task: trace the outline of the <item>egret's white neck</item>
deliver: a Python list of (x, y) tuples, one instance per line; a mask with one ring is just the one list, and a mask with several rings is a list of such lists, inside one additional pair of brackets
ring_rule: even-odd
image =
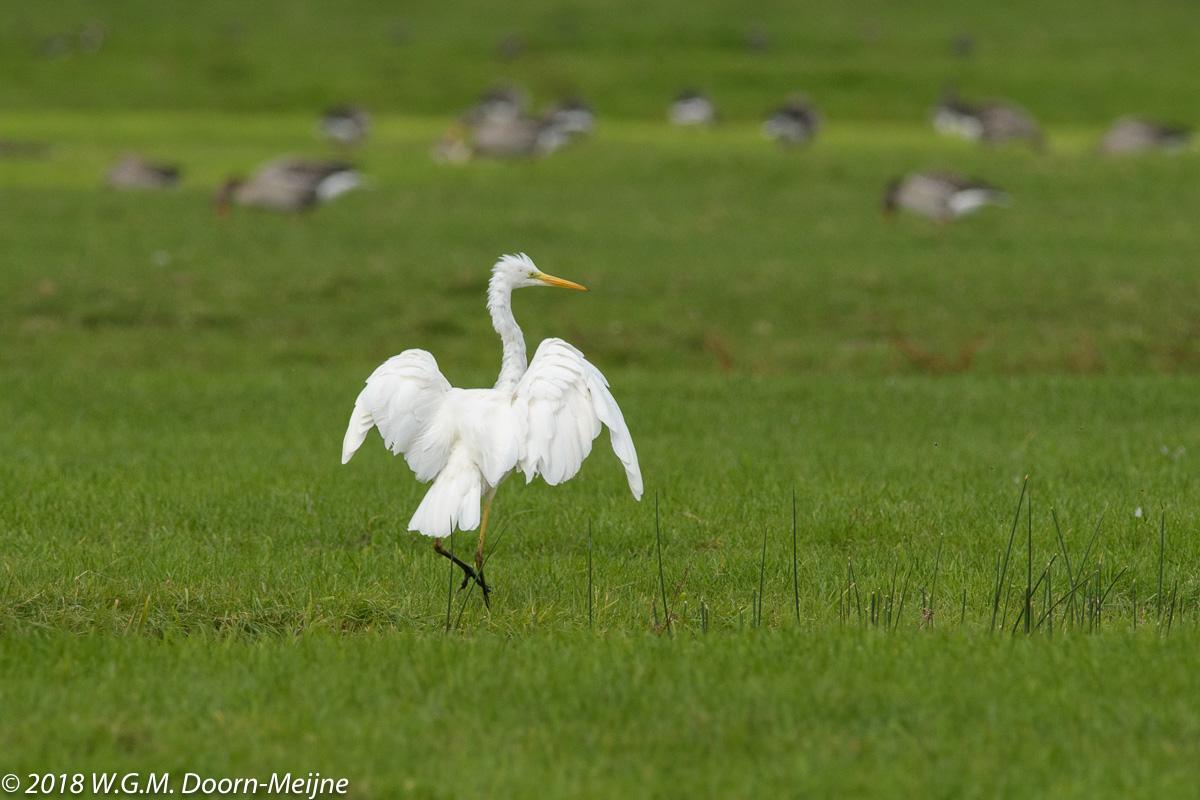
[(494, 274), (489, 284), (488, 299), (488, 306), (496, 332), (500, 335), (503, 345), (502, 366), (494, 388), (514, 388), (527, 369), (527, 358), (524, 338), (511, 309), (511, 285), (499, 274)]

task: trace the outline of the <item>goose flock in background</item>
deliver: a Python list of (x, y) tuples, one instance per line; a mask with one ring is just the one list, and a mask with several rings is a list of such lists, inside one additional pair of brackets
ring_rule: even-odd
[[(480, 159), (523, 160), (543, 158), (594, 134), (598, 118), (593, 108), (579, 97), (566, 97), (536, 113), (526, 90), (512, 86), (497, 86), (487, 91), (455, 120), (431, 149), (433, 160), (457, 165)], [(295, 214), (308, 211), (363, 185), (363, 175), (343, 158), (325, 160), (280, 156), (259, 167), (249, 178), (229, 178), (213, 195), (217, 215), (226, 217), (233, 205)], [(933, 128), (940, 134), (964, 138), (988, 147), (1023, 146), (1044, 153), (1047, 144), (1041, 124), (1025, 108), (1010, 100), (967, 100), (954, 88), (946, 88), (928, 115)], [(986, 181), (942, 169), (928, 169), (892, 178), (884, 189), (883, 206), (886, 212), (906, 211), (945, 224), (987, 206), (1008, 206), (1011, 197)], [(1108, 156), (1125, 156), (1152, 152), (1175, 153), (1191, 148), (1191, 129), (1138, 116), (1123, 116), (1113, 122), (1095, 147), (1097, 153)], [(823, 127), (824, 118), (806, 96), (797, 93), (766, 114), (759, 128), (764, 138), (788, 149), (813, 144)], [(183, 172), (178, 165), (151, 161), (136, 153), (125, 153), (104, 173), (103, 185), (120, 190), (161, 190), (180, 186)], [(346, 153), (370, 139), (372, 114), (362, 104), (348, 103), (328, 108), (314, 123), (316, 135)], [(699, 129), (714, 128), (722, 120), (715, 100), (701, 88), (691, 86), (679, 92), (667, 107), (667, 121), (674, 127)], [(105, 29), (94, 25), (47, 40), (47, 54), (61, 46), (93, 53), (104, 43)], [(43, 158), (50, 149), (45, 143), (0, 138), (0, 160)], [(746, 50), (753, 55), (767, 51), (771, 43), (766, 31), (757, 26), (746, 33)], [(953, 55), (969, 59), (976, 43), (968, 33), (958, 33), (951, 41)], [(524, 42), (518, 34), (506, 34), (498, 50), (518, 58)]]

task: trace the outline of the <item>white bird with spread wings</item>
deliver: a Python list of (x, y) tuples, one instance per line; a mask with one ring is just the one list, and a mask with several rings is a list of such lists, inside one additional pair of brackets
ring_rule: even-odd
[[(609, 428), (612, 448), (624, 466), (631, 491), (639, 501), (644, 490), (633, 439), (604, 376), (575, 346), (553, 337), (542, 342), (528, 363), (524, 339), (511, 310), (512, 289), (547, 285), (587, 291), (583, 286), (540, 272), (526, 254), (505, 255), (495, 264), (488, 291), (488, 309), (504, 347), (499, 378), (492, 389), (460, 389), (451, 387), (429, 352), (413, 348), (393, 357), (374, 371), (356, 401), (343, 444), (342, 463), (347, 463), (375, 426), (393, 454), (402, 454), (420, 482), (434, 481), (412, 518), (407, 529), (433, 537), (436, 551), (462, 567), (466, 581), (476, 580), (487, 598), (490, 590), (483, 578), (483, 547), (489, 509), (497, 488), (514, 470), (524, 473), (527, 483), (539, 474), (552, 486), (576, 476), (603, 424)], [(463, 530), (481, 529), (474, 568), (448, 553), (439, 542), (456, 528)]]

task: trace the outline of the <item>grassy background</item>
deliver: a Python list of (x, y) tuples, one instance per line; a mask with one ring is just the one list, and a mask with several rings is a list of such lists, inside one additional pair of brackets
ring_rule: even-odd
[[(303, 111), (351, 98), (390, 112), (443, 115), (457, 112), (493, 80), (522, 81), (542, 103), (564, 93), (582, 93), (612, 118), (664, 119), (666, 99), (686, 85), (704, 85), (732, 119), (759, 119), (764, 107), (795, 91), (805, 91), (835, 119), (920, 121), (944, 81), (957, 80), (965, 92), (1013, 96), (1051, 122), (1101, 124), (1130, 111), (1188, 118), (1198, 99), (1191, 48), (1197, 11), (1187, 0), (1157, 0), (1149, 6), (1127, 0), (1066, 0), (1049, 9), (1027, 0), (1002, 6), (941, 0), (913, 5), (882, 0), (806, 2), (801, 9), (783, 0), (696, 3), (684, 14), (670, 4), (606, 0), (588, 3), (560, 0), (501, 4), (470, 0), (452, 6), (428, 0), (395, 5), (367, 0), (270, 0), (252, 5), (218, 2), (189, 9), (185, 20), (149, 0), (65, 0), (50, 10), (6, 0), (0, 28), (0, 68), (13, 78), (0, 86), (0, 108), (58, 109)], [(103, 25), (110, 35), (98, 53), (87, 53), (72, 45), (59, 57), (45, 58), (55, 36), (73, 37), (88, 23)], [(962, 33), (975, 38), (974, 58), (956, 59), (951, 40)], [(497, 44), (508, 36), (524, 42), (519, 59), (503, 60)], [(766, 35), (766, 51), (748, 53), (745, 40), (751, 31)]]
[[(1196, 105), (1189, 4), (1061, 3), (1052, 9), (930, 3), (700, 5), (687, 13), (621, 4), (464, 5), (345, 3), (204, 4), (183, 21), (152, 3), (4, 5), (0, 28), (0, 137), (49, 142), (45, 158), (0, 163), (0, 704), (0, 772), (162, 771), (251, 776), (287, 771), (349, 777), (354, 796), (725, 796), (794, 792), (848, 796), (1179, 796), (1196, 783), (1198, 709), (1189, 690), (1200, 589), (1194, 456), (1200, 451), (1196, 156), (1100, 160), (1091, 149), (1109, 118), (1134, 111), (1187, 121)], [(488, 268), (498, 254), (520, 250), (593, 293), (519, 292), (515, 309), (530, 341), (563, 335), (608, 374), (638, 446), (649, 495), (636, 505), (603, 436), (579, 477), (564, 486), (505, 484), (495, 507), (492, 613), (472, 593), (454, 600), (455, 633), (445, 635), (448, 570), (405, 525), (424, 489), (372, 438), (348, 467), (336, 463), (344, 424), (361, 381), (382, 360), (408, 346), (430, 349), (455, 385), (490, 385), (500, 353), (482, 303)], [(373, 185), (301, 220), (245, 212), (214, 221), (209, 194), (222, 179), (282, 152), (344, 156), (311, 138), (314, 113), (338, 100), (364, 100), (378, 113), (374, 138), (354, 154)], [(601, 111), (595, 138), (542, 162), (437, 166), (427, 152), (451, 118), (488, 84), (522, 81), (540, 104), (579, 91)], [(947, 79), (973, 96), (1011, 95), (1049, 123), (1049, 153), (983, 150), (934, 136), (923, 115)], [(893, 174), (948, 165), (999, 183), (1015, 201), (949, 227), (878, 214), (882, 187)], [(1050, 561), (1055, 623), (1029, 639), (990, 635), (997, 578), (1026, 474), (1034, 511), (1020, 520), (997, 621), (1016, 629), (1025, 583)], [(758, 138), (759, 115), (793, 89), (806, 90), (830, 120), (813, 148), (787, 153)], [(102, 191), (103, 170), (126, 149), (181, 163), (185, 186), (159, 195)], [(661, 120), (667, 99), (692, 82), (715, 94), (728, 120), (713, 132), (669, 131)], [(109, 33), (99, 52), (44, 53), (91, 22)], [(655, 493), (674, 639), (665, 635), (656, 556)], [(956, 60), (949, 39), (972, 32), (976, 55)], [(501, 61), (498, 39), (522, 35), (522, 56)], [(748, 30), (768, 33), (766, 53), (746, 52)], [(792, 584), (792, 491), (796, 491), (797, 581)]]
[[(97, 764), (111, 772), (169, 770), (178, 792), (184, 772), (269, 778), (271, 771), (349, 778), (353, 796), (414, 797), (641, 796), (667, 797), (785, 795), (988, 797), (1034, 794), (1043, 797), (1186, 797), (1193, 787), (1200, 720), (1191, 701), (1195, 647), (1183, 641), (1112, 636), (1030, 641), (942, 635), (886, 637), (834, 631), (815, 636), (781, 632), (688, 640), (540, 636), (452, 641), (403, 634), (361, 642), (320, 637), (242, 645), (191, 638), (164, 645), (142, 639), (18, 640), (0, 655), (5, 677), (7, 767), (16, 772), (43, 771), (47, 763)], [(47, 677), (18, 674), (29, 663), (42, 664)]]

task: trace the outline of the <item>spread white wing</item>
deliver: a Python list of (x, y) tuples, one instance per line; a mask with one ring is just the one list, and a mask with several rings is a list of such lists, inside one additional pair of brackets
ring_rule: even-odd
[(356, 401), (343, 444), (342, 463), (347, 463), (362, 443), (372, 427), (377, 427), (388, 448), (397, 455), (404, 454), (408, 464), (420, 481), (431, 481), (444, 467), (449, 456), (450, 442), (442, 437), (423, 435), (451, 386), (441, 373), (433, 356), (425, 350), (412, 349), (392, 357), (373, 372)]
[(607, 380), (576, 348), (560, 339), (552, 338), (542, 341), (517, 387), (514, 402), (515, 412), (527, 419), (527, 433), (519, 453), (517, 468), (525, 474), (528, 482), (539, 473), (551, 486), (561, 483), (577, 474), (603, 424), (609, 428), (613, 450), (624, 465), (632, 494), (640, 500), (643, 488), (635, 447), (621, 412), (609, 389)]

